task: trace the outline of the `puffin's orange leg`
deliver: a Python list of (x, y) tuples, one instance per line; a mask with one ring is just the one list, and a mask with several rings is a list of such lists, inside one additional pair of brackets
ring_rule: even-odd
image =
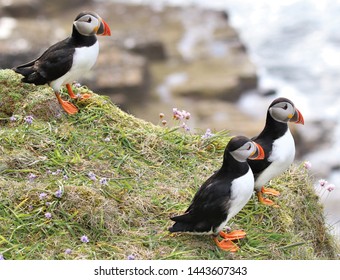
[(65, 111), (69, 114), (76, 114), (78, 111), (77, 107), (71, 103), (62, 99), (60, 96), (61, 95), (57, 92), (55, 92), (55, 94), (57, 98), (59, 103)]
[(235, 240), (241, 239), (246, 237), (246, 232), (245, 232), (242, 230), (236, 230), (229, 233), (226, 233), (222, 231), (220, 233), (219, 231), (219, 235), (224, 239)]
[(233, 252), (237, 252), (239, 249), (239, 247), (230, 240), (226, 239), (224, 239), (220, 241), (219, 242), (218, 237), (213, 237), (213, 239), (216, 245), (221, 249), (225, 251)]
[(261, 189), (261, 191), (264, 195), (265, 194), (276, 196), (279, 196), (280, 194), (280, 192), (270, 188), (265, 188), (264, 185)]
[[(70, 97), (73, 99), (77, 99), (78, 97), (79, 96), (75, 95), (70, 84), (66, 84), (67, 89)], [(82, 94), (80, 97), (80, 99), (86, 99), (91, 97), (91, 95), (89, 94)]]
[(74, 93), (70, 84), (66, 84), (67, 89), (70, 97), (73, 99), (77, 99), (77, 97)]

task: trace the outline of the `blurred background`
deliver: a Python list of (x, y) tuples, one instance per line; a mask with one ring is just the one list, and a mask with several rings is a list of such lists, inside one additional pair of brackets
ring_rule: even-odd
[[(69, 36), (75, 16), (82, 10), (94, 10), (111, 26), (112, 36), (100, 38), (100, 54), (96, 65), (92, 71), (79, 82), (99, 93), (109, 95), (114, 102), (126, 111), (156, 124), (160, 123), (159, 114), (163, 113), (170, 126), (173, 107), (190, 112), (192, 117), (186, 124), (191, 133), (202, 133), (208, 128), (214, 131), (228, 129), (232, 135), (241, 134), (254, 137), (263, 128), (267, 107), (275, 97), (282, 96), (290, 98), (304, 115), (305, 125), (291, 126), (297, 145), (297, 162), (310, 161), (312, 166), (309, 171), (315, 181), (315, 188), (325, 206), (325, 215), (334, 233), (339, 237), (340, 231), (340, 78), (340, 0), (212, 0), (208, 1), (202, 0), (127, 0), (123, 1), (107, 0), (60, 0), (56, 1), (42, 0), (0, 0), (0, 68), (9, 68), (29, 61), (41, 54), (50, 45)], [(336, 186), (331, 192), (317, 184), (321, 178)]]

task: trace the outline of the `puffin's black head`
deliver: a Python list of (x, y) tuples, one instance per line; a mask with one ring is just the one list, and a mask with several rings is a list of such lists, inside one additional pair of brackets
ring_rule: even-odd
[(85, 36), (91, 36), (97, 34), (97, 35), (110, 36), (111, 32), (109, 27), (107, 23), (97, 14), (93, 12), (81, 12), (75, 19), (74, 23), (73, 24), (76, 30), (81, 34)]
[(294, 106), (293, 102), (286, 98), (281, 97), (276, 99), (271, 103), (271, 104), (268, 109), (268, 112), (274, 120), (285, 123), (290, 122), (304, 124), (304, 119), (302, 115), (298, 109)]
[(240, 162), (245, 162), (248, 158), (253, 160), (257, 160), (264, 159), (265, 154), (263, 148), (258, 144), (244, 136), (234, 136), (229, 142), (225, 150), (224, 157), (226, 158), (229, 153), (234, 159), (235, 159)]

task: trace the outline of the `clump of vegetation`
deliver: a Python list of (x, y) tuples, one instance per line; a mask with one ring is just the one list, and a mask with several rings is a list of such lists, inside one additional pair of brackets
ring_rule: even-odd
[[(240, 242), (241, 250), (234, 254), (219, 250), (209, 236), (170, 235), (166, 229), (172, 224), (168, 217), (185, 211), (197, 189), (220, 165), (224, 148), (231, 136), (225, 131), (206, 134), (205, 137), (182, 131), (181, 127), (156, 126), (125, 113), (118, 108), (106, 97), (95, 94), (90, 99), (76, 102), (81, 112), (72, 116), (65, 115), (59, 108), (51, 89), (47, 87), (22, 84), (19, 76), (10, 70), (0, 70), (0, 79), (0, 255), (7, 259), (239, 259), (336, 259), (337, 248), (325, 225), (322, 209), (315, 194), (307, 171), (301, 166), (295, 166), (272, 183), (281, 193), (278, 203), (281, 208), (271, 208), (258, 204), (254, 197), (232, 221), (231, 227), (245, 230), (249, 236)], [(89, 90), (85, 88), (79, 88), (80, 92)]]

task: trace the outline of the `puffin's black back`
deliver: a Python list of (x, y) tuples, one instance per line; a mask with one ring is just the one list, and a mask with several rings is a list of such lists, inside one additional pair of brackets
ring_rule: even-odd
[(95, 35), (91, 36), (87, 36), (81, 35), (73, 24), (73, 30), (71, 36), (49, 47), (41, 56), (34, 60), (25, 64), (13, 68), (14, 71), (23, 75), (25, 77), (21, 80), (26, 83), (33, 83), (37, 85), (42, 85), (55, 80), (67, 73), (71, 69), (73, 61), (73, 56), (75, 52), (75, 48), (92, 46), (97, 40)]
[(170, 219), (176, 222), (169, 230), (171, 232), (208, 232), (212, 229), (215, 230), (227, 217), (228, 213), (226, 205), (227, 205), (230, 198), (232, 181), (236, 178), (240, 177), (248, 172), (249, 168), (248, 164), (245, 162), (238, 162), (229, 153), (225, 155), (222, 167), (215, 173), (203, 184), (195, 195), (189, 207), (183, 215), (173, 217)]

